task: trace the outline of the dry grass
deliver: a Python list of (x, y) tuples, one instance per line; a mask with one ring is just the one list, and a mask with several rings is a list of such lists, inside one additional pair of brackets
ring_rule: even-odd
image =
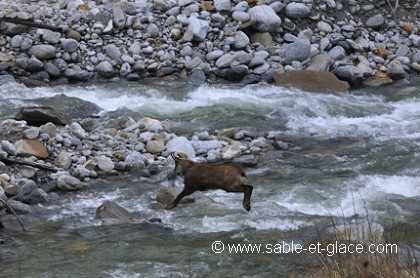
[[(371, 222), (369, 215), (365, 206), (366, 215), (364, 220), (353, 223), (337, 226), (332, 219), (333, 227), (333, 232), (329, 234), (328, 238), (320, 239), (323, 245), (335, 242), (346, 244), (362, 244), (364, 248), (362, 253), (340, 254), (328, 255), (324, 253), (319, 255), (320, 265), (318, 269), (312, 271), (307, 277), (350, 278), (350, 277), (373, 278), (420, 278), (420, 269), (419, 258), (416, 258), (413, 246), (409, 243), (409, 240), (401, 240), (409, 238), (402, 230), (388, 236), (388, 240), (384, 239), (382, 226)], [(385, 246), (389, 246), (389, 252), (375, 253), (366, 252), (370, 244)], [(391, 245), (394, 245), (392, 252)], [(398, 249), (395, 249), (395, 244)], [(398, 225), (394, 223), (393, 226)]]

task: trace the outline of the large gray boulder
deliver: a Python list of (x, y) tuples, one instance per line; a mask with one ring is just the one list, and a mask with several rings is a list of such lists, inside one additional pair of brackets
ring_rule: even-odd
[(191, 143), (186, 137), (182, 136), (178, 136), (170, 140), (166, 145), (166, 149), (165, 153), (168, 155), (172, 152), (182, 152), (186, 154), (190, 158), (194, 158), (196, 155), (193, 145)]
[(40, 126), (49, 122), (59, 125), (65, 125), (70, 122), (70, 118), (63, 114), (50, 107), (44, 106), (31, 106), (27, 107), (22, 107), (17, 114), (15, 118), (19, 120), (25, 120), (30, 125)]
[(252, 26), (255, 30), (259, 31), (264, 32), (278, 31), (281, 25), (281, 19), (271, 7), (267, 5), (260, 5), (250, 8), (248, 12), (250, 16), (250, 21), (245, 26)]

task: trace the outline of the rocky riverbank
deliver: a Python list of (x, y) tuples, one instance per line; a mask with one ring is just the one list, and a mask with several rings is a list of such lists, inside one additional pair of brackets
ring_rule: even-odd
[(280, 76), (285, 72), (293, 72), (306, 69), (322, 72), (330, 71), (340, 79), (355, 85), (361, 84), (380, 85), (408, 79), (410, 74), (420, 73), (420, 2), (416, 0), (393, 1), (331, 0), (275, 1), (271, 0), (247, 1), (150, 0), (118, 1), (105, 0), (89, 1), (58, 1), (2, 0), (0, 4), (1, 29), (0, 40), (0, 72), (10, 74), (27, 84), (34, 85), (103, 79), (115, 79), (124, 78), (135, 81), (145, 77), (174, 75), (189, 78), (189, 83), (200, 84), (206, 81), (225, 79), (246, 84), (266, 81), (292, 85), (306, 80), (308, 76), (298, 77), (298, 82), (276, 77)]
[(62, 125), (69, 119), (57, 119), (57, 113), (51, 116), (51, 109), (39, 108), (24, 108), (25, 114), (37, 115), (38, 124), (42, 114), (50, 121), (39, 126), (31, 126), (26, 123), (32, 121), (27, 117), (23, 120), (5, 120), (0, 123), (0, 132), (2, 136), (0, 147), (0, 196), (17, 213), (31, 213), (32, 205), (53, 202), (59, 198), (61, 192), (80, 190), (89, 186), (90, 181), (99, 177), (121, 175), (130, 172), (139, 177), (145, 177), (158, 181), (166, 180), (174, 170), (174, 162), (170, 155), (171, 151), (182, 151), (192, 158), (197, 156), (210, 162), (223, 161), (231, 161), (247, 166), (256, 166), (260, 152), (293, 149), (288, 144), (279, 140), (274, 133), (259, 134), (255, 131), (232, 128), (215, 132), (207, 131), (197, 132), (189, 138), (178, 136), (157, 120), (145, 117), (137, 120), (127, 117), (119, 119), (117, 127), (103, 128), (100, 124), (101, 119), (88, 118)]

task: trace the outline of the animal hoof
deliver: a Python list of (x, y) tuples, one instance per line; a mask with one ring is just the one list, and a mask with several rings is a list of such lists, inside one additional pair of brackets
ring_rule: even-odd
[(251, 210), (251, 206), (250, 203), (246, 203), (248, 204), (244, 204), (245, 211), (246, 210), (249, 212)]
[(170, 205), (169, 205), (165, 207), (166, 210), (170, 210), (174, 208), (176, 206)]

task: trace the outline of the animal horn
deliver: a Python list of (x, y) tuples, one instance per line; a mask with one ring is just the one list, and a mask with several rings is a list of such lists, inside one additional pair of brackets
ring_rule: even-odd
[(188, 159), (188, 157), (185, 153), (179, 152), (172, 152), (171, 155), (174, 160)]

